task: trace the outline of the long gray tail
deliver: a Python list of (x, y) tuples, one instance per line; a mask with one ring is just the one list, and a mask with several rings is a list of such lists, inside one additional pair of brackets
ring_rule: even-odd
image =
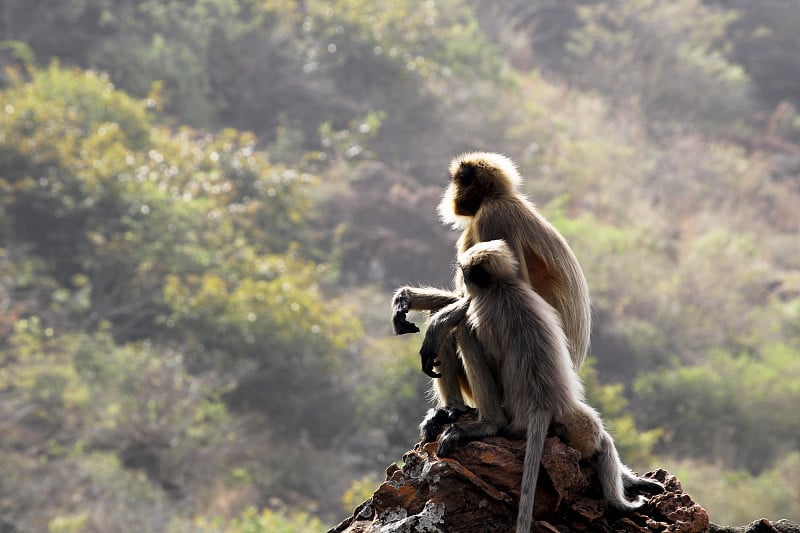
[(534, 499), (543, 448), (548, 428), (552, 417), (547, 413), (540, 411), (530, 418), (527, 430), (527, 442), (522, 476), (520, 500), (517, 518), (516, 533), (529, 533), (533, 519)]
[(621, 461), (611, 436), (602, 429), (597, 458), (597, 470), (606, 501), (609, 505), (621, 510), (630, 512), (638, 509), (647, 503), (648, 498), (639, 494), (633, 502), (628, 500), (625, 495), (625, 488), (642, 490), (643, 492), (656, 493), (664, 490), (660, 484), (654, 481), (636, 477)]

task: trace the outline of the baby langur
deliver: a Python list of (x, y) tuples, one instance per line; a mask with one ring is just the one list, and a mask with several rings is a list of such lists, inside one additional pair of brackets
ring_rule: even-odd
[(454, 329), (465, 372), (479, 414), (477, 422), (457, 422), (447, 427), (441, 435), (437, 452), (441, 457), (450, 454), (459, 443), (497, 434), (501, 429), (528, 435), (516, 532), (528, 532), (532, 522), (534, 496), (543, 446), (550, 423), (554, 420), (566, 426), (570, 444), (586, 457), (595, 456), (598, 474), (607, 504), (628, 512), (646, 504), (646, 497), (639, 495), (633, 502), (626, 499), (625, 492), (657, 493), (664, 491), (660, 483), (636, 477), (621, 461), (611, 436), (605, 431), (598, 414), (583, 401), (583, 387), (573, 365), (558, 313), (518, 275), (518, 262), (503, 239), (478, 243), (459, 256), (458, 261), (468, 294), (432, 315), (421, 350), (422, 356), (434, 357), (441, 343)]
[[(564, 237), (543, 217), (520, 191), (522, 179), (513, 161), (501, 154), (482, 152), (465, 153), (454, 159), (449, 166), (450, 182), (439, 206), (439, 214), (443, 221), (462, 231), (456, 247), (460, 254), (475, 244), (495, 239), (505, 239), (520, 265), (516, 275), (532, 288), (558, 312), (568, 342), (567, 346), (575, 369), (579, 369), (587, 354), (591, 325), (590, 301), (588, 287), (580, 265)], [(472, 403), (472, 395), (451, 335), (441, 338), (442, 344), (421, 357), (423, 372), (434, 378), (433, 385), (438, 402), (437, 409), (431, 410), (421, 425), (423, 437), (429, 440), (434, 439), (445, 423), (453, 422)], [(425, 288), (402, 287), (397, 290), (392, 301), (394, 330), (398, 334), (417, 332), (418, 328), (406, 319), (408, 310), (426, 310), (434, 312), (464, 296), (464, 285), (461, 273), (456, 272), (453, 291)], [(530, 327), (521, 323), (523, 329)]]

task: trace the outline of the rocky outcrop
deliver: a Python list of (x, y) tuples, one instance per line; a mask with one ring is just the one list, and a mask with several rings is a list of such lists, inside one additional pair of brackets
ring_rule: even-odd
[[(387, 478), (369, 499), (356, 508), (353, 514), (328, 533), (390, 533), (419, 532), (462, 533), (511, 532), (515, 522), (525, 445), (525, 441), (494, 437), (466, 444), (446, 459), (435, 456), (436, 443), (418, 444), (403, 456), (403, 468), (393, 465), (387, 471)], [(710, 523), (707, 512), (684, 492), (677, 478), (661, 469), (644, 475), (662, 481), (666, 489), (664, 493), (652, 497), (640, 512), (624, 513), (606, 508), (592, 462), (580, 460), (579, 454), (554, 436), (546, 440), (536, 495), (535, 524), (532, 531), (536, 533), (617, 533), (621, 532), (674, 533), (800, 533), (794, 524), (779, 522), (772, 524), (765, 520), (753, 523), (749, 528), (721, 528)]]

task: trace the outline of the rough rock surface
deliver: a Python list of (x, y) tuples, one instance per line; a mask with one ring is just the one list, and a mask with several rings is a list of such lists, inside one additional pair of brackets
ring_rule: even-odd
[[(494, 437), (470, 443), (457, 450), (452, 457), (442, 459), (435, 455), (436, 443), (418, 444), (404, 455), (402, 468), (392, 464), (387, 470), (387, 479), (368, 500), (357, 507), (352, 515), (328, 533), (404, 533), (419, 532), (464, 533), (511, 532), (515, 522), (525, 445), (525, 441)], [(800, 525), (784, 520), (771, 522), (763, 518), (743, 527), (724, 527), (709, 523), (708, 513), (683, 492), (678, 479), (662, 470), (645, 474), (662, 482), (666, 489), (665, 493), (653, 496), (640, 512), (625, 514), (605, 507), (593, 464), (579, 460), (579, 454), (554, 437), (546, 440), (536, 495), (534, 533), (571, 533), (576, 532), (619, 533), (800, 533)]]
[[(473, 532), (477, 533), (513, 531), (518, 501), (525, 441), (494, 437), (466, 444), (447, 459), (435, 456), (436, 443), (420, 444), (404, 455), (402, 469), (393, 464), (387, 471), (387, 479), (369, 499), (356, 508), (352, 516), (330, 530), (329, 533)], [(625, 514), (606, 507), (592, 464), (579, 459), (579, 454), (554, 437), (546, 440), (536, 497), (534, 533), (561, 533), (584, 532), (601, 533), (624, 532), (666, 533), (670, 532), (701, 533), (710, 530), (708, 514), (683, 491), (678, 480), (663, 470), (645, 474), (664, 483), (667, 492), (652, 497), (641, 512)]]

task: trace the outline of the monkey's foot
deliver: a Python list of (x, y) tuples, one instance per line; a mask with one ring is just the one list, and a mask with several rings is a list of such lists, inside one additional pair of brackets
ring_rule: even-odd
[(662, 483), (654, 479), (643, 478), (639, 477), (628, 471), (624, 471), (621, 473), (624, 492), (624, 497), (609, 499), (608, 504), (612, 507), (620, 511), (628, 513), (639, 510), (649, 503), (650, 499), (648, 496), (656, 495), (665, 492), (665, 488)]
[(447, 457), (457, 448), (465, 443), (484, 438), (497, 435), (499, 428), (495, 424), (485, 421), (465, 421), (448, 426), (440, 436), (436, 454), (440, 457)]
[(439, 440), (436, 454), (440, 457), (446, 457), (452, 453), (457, 448), (461, 441), (461, 434), (456, 426), (449, 426), (442, 434)]
[(468, 414), (477, 414), (477, 410), (473, 408), (444, 407), (446, 408), (434, 408), (430, 409), (420, 425), (421, 436), (422, 442), (433, 442), (443, 430), (445, 425), (450, 424), (456, 421), (462, 416)]
[(631, 496), (637, 493), (652, 495), (663, 493), (665, 490), (664, 486), (658, 481), (651, 479), (638, 477), (631, 475), (623, 475), (623, 487), (627, 496)]

